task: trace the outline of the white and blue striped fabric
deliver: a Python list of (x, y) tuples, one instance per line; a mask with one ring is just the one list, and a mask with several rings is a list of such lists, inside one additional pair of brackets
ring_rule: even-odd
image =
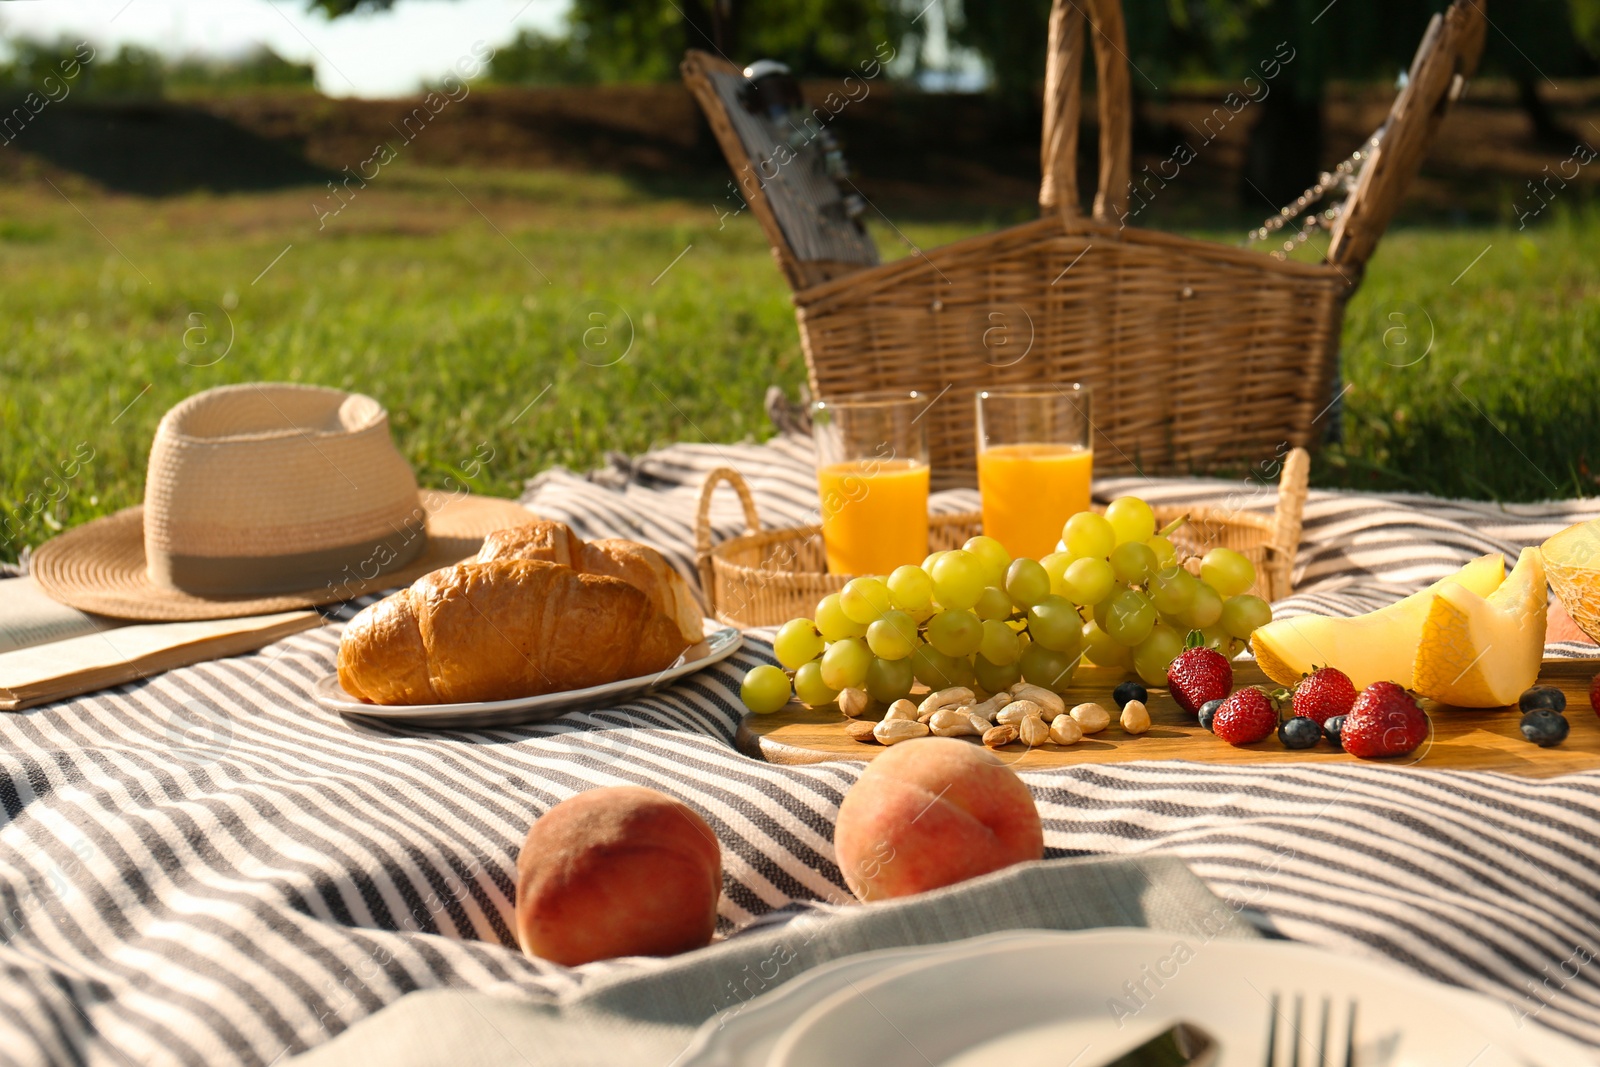
[[(440, 987), (549, 998), (638, 960), (567, 969), (523, 958), (512, 939), (515, 855), (532, 820), (563, 798), (596, 786), (638, 782), (678, 796), (705, 816), (724, 846), (723, 935), (787, 911), (850, 905), (830, 844), (833, 819), (861, 764), (772, 767), (735, 753), (739, 677), (769, 653), (760, 631), (737, 657), (647, 699), (512, 730), (425, 732), (356, 724), (317, 707), (310, 687), (331, 671), (346, 607), (321, 627), (248, 655), (178, 670), (135, 685), (0, 717), (0, 1064), (269, 1064), (320, 1043), (412, 990)], [(1044, 819), (1048, 855), (1172, 853), (1264, 929), (1343, 952), (1376, 957), (1496, 997), (1515, 1013), (1600, 1045), (1600, 894), (1600, 773), (1546, 779), (1363, 766), (1214, 767), (1184, 762), (1146, 762), (1024, 773)], [(1279, 611), (1361, 612), (1415, 589), (1487, 550), (1510, 554), (1600, 510), (1600, 501), (1512, 507), (1412, 497), (1311, 493), (1294, 596)], [(555, 470), (531, 482), (524, 502), (587, 537), (624, 536), (657, 545), (692, 579), (692, 524), (701, 476), (716, 465), (745, 472), (767, 526), (804, 523), (817, 507), (807, 444), (784, 438), (765, 446), (674, 446), (585, 478)], [(1133, 491), (1155, 502), (1240, 500), (1237, 483), (1121, 479), (1096, 483), (1102, 498)], [(719, 537), (743, 526), (731, 492), (713, 511)], [(945, 510), (974, 507), (970, 491), (936, 501)], [(1244, 495), (1246, 506), (1272, 507), (1270, 491)], [(1552, 655), (1589, 655), (1593, 646), (1552, 646)]]

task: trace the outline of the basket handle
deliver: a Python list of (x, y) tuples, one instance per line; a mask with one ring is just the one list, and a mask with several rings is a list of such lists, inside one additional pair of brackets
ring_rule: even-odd
[(706, 600), (714, 607), (714, 590), (711, 559), (712, 537), (710, 514), (714, 491), (725, 482), (734, 489), (740, 498), (746, 522), (751, 532), (759, 532), (762, 528), (754, 499), (747, 483), (739, 472), (728, 466), (712, 469), (704, 478), (700, 491), (695, 528), (695, 541), (696, 559)]
[(1298, 548), (1302, 533), (1304, 508), (1307, 494), (1310, 460), (1308, 451), (1301, 446), (1291, 450), (1285, 458), (1281, 475), (1271, 537), (1272, 545), (1284, 559), (1292, 560)]
[(1386, 119), (1383, 138), (1369, 159), (1333, 230), (1327, 260), (1357, 279), (1422, 166), (1423, 159), (1449, 106), (1465, 92), (1466, 82), (1476, 71), (1484, 43), (1487, 22), (1480, 0), (1455, 0), (1444, 13), (1434, 15), (1413, 59), (1406, 84), (1397, 96)]
[(1042, 212), (1057, 211), (1067, 224), (1080, 215), (1076, 163), (1081, 106), (1085, 8), (1087, 12), (1099, 81), (1098, 101), (1100, 149), (1098, 183), (1093, 210), (1094, 217), (1104, 221), (1119, 221), (1125, 212), (1131, 171), (1131, 92), (1121, 0), (1054, 0), (1049, 21), (1041, 160), (1042, 178), (1039, 200)]

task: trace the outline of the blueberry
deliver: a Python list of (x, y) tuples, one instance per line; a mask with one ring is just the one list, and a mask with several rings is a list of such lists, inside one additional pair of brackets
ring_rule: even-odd
[(1148, 705), (1149, 700), (1147, 689), (1137, 682), (1125, 681), (1114, 688), (1113, 697), (1119, 710), (1131, 701), (1137, 700)]
[(1199, 724), (1206, 730), (1211, 731), (1214, 717), (1224, 702), (1220, 698), (1205, 703), (1199, 710), (1198, 714)]
[(1559, 713), (1548, 708), (1538, 708), (1523, 715), (1520, 724), (1521, 732), (1526, 739), (1542, 747), (1551, 747), (1559, 744), (1566, 739), (1569, 729), (1568, 721)]
[(1546, 709), (1559, 713), (1565, 712), (1567, 703), (1564, 693), (1556, 687), (1547, 685), (1537, 685), (1525, 691), (1518, 700), (1519, 710), (1525, 713), (1541, 709)]
[(1329, 717), (1323, 724), (1323, 733), (1335, 750), (1343, 750), (1341, 734), (1346, 718), (1345, 714)]
[(1281, 723), (1278, 729), (1278, 737), (1287, 749), (1307, 749), (1315, 746), (1322, 736), (1322, 730), (1312, 718), (1301, 716), (1294, 716)]

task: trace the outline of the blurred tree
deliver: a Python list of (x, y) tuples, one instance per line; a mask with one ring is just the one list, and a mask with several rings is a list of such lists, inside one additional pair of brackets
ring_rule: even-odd
[[(292, 63), (265, 47), (237, 58), (218, 60), (184, 59), (171, 62), (158, 53), (135, 46), (125, 46), (114, 53), (65, 38), (52, 42), (23, 39), (8, 42), (11, 59), (0, 66), (0, 90), (21, 91), (37, 90), (52, 75), (70, 84), (73, 92), (84, 97), (108, 99), (154, 99), (173, 91), (224, 91), (274, 87), (311, 88), (314, 84), (314, 68), (309, 64)], [(70, 78), (62, 72), (74, 71)]]

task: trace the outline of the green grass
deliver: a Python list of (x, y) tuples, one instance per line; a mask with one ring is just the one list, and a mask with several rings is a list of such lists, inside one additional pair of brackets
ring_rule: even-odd
[[(319, 231), (310, 190), (154, 202), (100, 195), (88, 188), (22, 184), (0, 192), (0, 554), (6, 560), (68, 526), (140, 501), (148, 443), (161, 413), (188, 394), (217, 384), (264, 379), (315, 382), (371, 392), (389, 407), (398, 441), (425, 484), (440, 485), (488, 446), (495, 456), (470, 483), (480, 492), (514, 495), (525, 478), (554, 464), (587, 469), (609, 450), (635, 452), (678, 439), (728, 441), (768, 435), (761, 395), (771, 382), (795, 391), (805, 372), (787, 292), (749, 215), (716, 228), (720, 191), (665, 200), (607, 176), (440, 174), (393, 167)], [(1592, 253), (1600, 218), (1560, 216), (1536, 231), (1400, 231), (1387, 238), (1347, 316), (1345, 442), (1318, 461), (1318, 483), (1524, 501), (1596, 491), (1589, 465), (1600, 461), (1600, 369), (1590, 352), (1600, 327), (1600, 282)], [(897, 222), (911, 240), (928, 247), (988, 228), (987, 224)], [(1409, 346), (1383, 342), (1403, 314)], [(1488, 245), (1491, 249), (1454, 285), (1451, 281)], [(1433, 347), (1412, 366), (1426, 339), (1431, 318)]]

